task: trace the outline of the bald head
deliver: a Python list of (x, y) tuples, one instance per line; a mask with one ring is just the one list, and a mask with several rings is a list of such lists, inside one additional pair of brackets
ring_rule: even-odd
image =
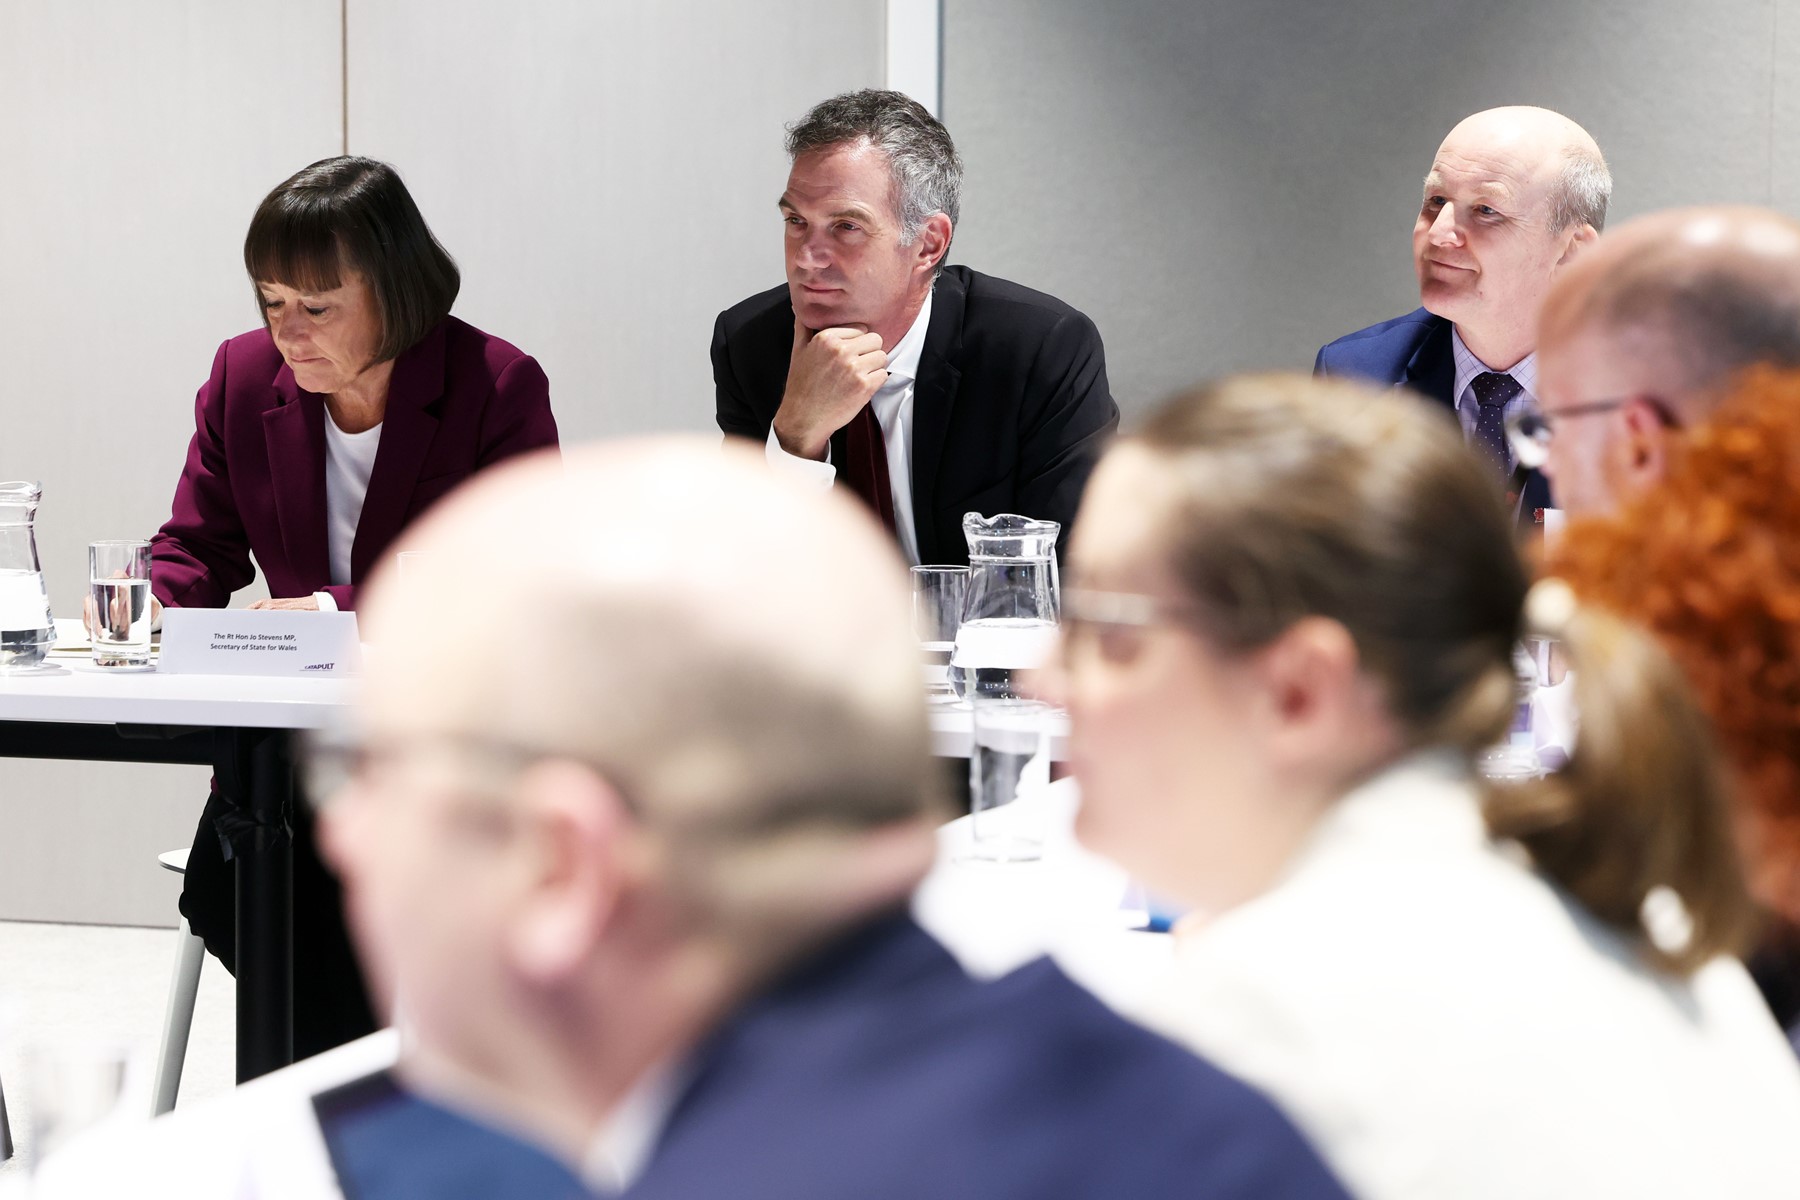
[(1560, 114), (1534, 107), (1504, 107), (1477, 113), (1460, 122), (1441, 143), (1426, 177), (1412, 244), (1423, 307), (1452, 322), (1466, 347), (1491, 370), (1509, 370), (1534, 350), (1539, 310), (1553, 278), (1592, 245), (1604, 221), (1611, 190), (1610, 174), (1594, 140), (1578, 125)]
[(1553, 428), (1546, 465), (1559, 506), (1576, 513), (1607, 513), (1661, 480), (1676, 430), (1706, 419), (1740, 370), (1756, 364), (1800, 367), (1800, 224), (1774, 212), (1754, 207), (1709, 207), (1666, 211), (1638, 218), (1618, 228), (1560, 278), (1542, 309), (1538, 399)]
[(741, 993), (811, 945), (902, 902), (929, 868), (935, 848), (932, 765), (903, 567), (875, 522), (841, 495), (795, 487), (771, 475), (760, 453), (719, 447), (712, 438), (663, 438), (533, 456), (484, 471), (406, 535), (407, 564), (378, 573), (358, 614), (370, 646), (354, 741), (348, 770), (321, 816), (321, 846), (344, 882), (347, 914), (371, 984), (384, 1005), (403, 1000), (410, 1037), (403, 1066), (415, 1087), (512, 1107), (575, 1160), (592, 1145), (593, 1129), (651, 1064), (679, 1060)]
[(1612, 183), (1598, 144), (1586, 130), (1564, 115), (1536, 106), (1505, 106), (1474, 113), (1454, 127), (1440, 148), (1439, 155), (1511, 161), (1521, 174), (1536, 177), (1549, 185), (1552, 206), (1548, 226), (1552, 233), (1583, 224), (1602, 230)]
[(406, 547), (421, 553), (403, 572), (378, 575), (362, 615), (374, 651), (365, 681), (364, 709), (372, 740), (451, 737), (496, 741), (592, 764), (653, 828), (716, 845), (720, 829), (753, 843), (763, 832), (827, 827), (840, 832), (928, 816), (933, 779), (903, 567), (869, 518), (839, 495), (798, 488), (771, 476), (761, 456), (695, 437), (624, 442), (535, 458), (485, 473), (415, 529)]
[(1619, 228), (1562, 278), (1545, 304), (1540, 339), (1560, 360), (1574, 342), (1574, 353), (1610, 358), (1607, 387), (1622, 394), (1641, 392), (1658, 396), (1684, 424), (1707, 414), (1728, 376), (1753, 364), (1800, 365), (1800, 224), (1769, 209), (1741, 206), (1671, 210), (1640, 217)]

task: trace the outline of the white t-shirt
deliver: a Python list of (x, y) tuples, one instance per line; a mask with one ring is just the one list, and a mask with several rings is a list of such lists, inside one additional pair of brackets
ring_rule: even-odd
[(328, 558), (331, 585), (349, 585), (352, 581), (351, 554), (381, 435), (381, 423), (361, 433), (346, 433), (339, 428), (326, 407), (326, 437), (325, 478), (326, 489)]

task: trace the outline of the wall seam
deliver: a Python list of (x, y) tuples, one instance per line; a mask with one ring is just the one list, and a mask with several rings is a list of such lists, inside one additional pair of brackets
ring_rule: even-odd
[(348, 53), (347, 20), (348, 0), (340, 0), (340, 84), (341, 154), (349, 155)]

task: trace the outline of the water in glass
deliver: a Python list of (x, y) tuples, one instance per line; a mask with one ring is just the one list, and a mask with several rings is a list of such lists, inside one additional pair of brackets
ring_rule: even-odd
[(1049, 705), (1034, 700), (990, 699), (977, 694), (973, 702), (973, 735), (970, 760), (972, 855), (977, 860), (999, 862), (1034, 861), (1042, 857), (1047, 819), (1045, 808), (1050, 766)]
[(928, 697), (935, 701), (954, 699), (948, 679), (948, 669), (965, 601), (968, 568), (957, 566), (920, 565), (912, 568), (912, 615), (914, 635), (919, 640), (922, 672)]
[(90, 590), (87, 611), (93, 626), (92, 659), (95, 665), (107, 668), (139, 668), (149, 665), (151, 653), (150, 545), (146, 540), (98, 541), (90, 544)]

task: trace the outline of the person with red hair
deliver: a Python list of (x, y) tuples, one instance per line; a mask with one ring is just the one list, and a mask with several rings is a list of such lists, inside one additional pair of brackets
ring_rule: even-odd
[(1610, 516), (1575, 521), (1549, 557), (1548, 570), (1567, 581), (1585, 601), (1647, 626), (1683, 668), (1712, 723), (1736, 780), (1738, 838), (1753, 892), (1768, 917), (1753, 971), (1781, 1022), (1800, 1048), (1800, 371), (1760, 367), (1745, 373), (1715, 413), (1672, 442), (1665, 478)]

